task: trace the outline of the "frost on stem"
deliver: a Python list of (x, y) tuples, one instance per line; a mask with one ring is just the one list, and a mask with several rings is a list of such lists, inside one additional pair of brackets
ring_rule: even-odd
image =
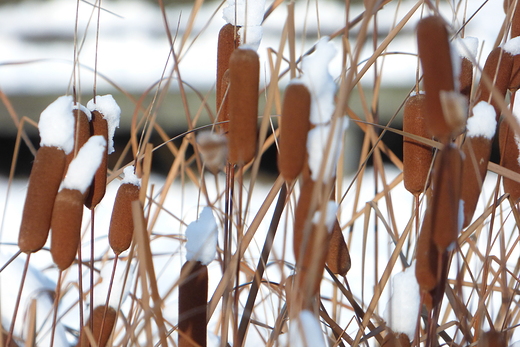
[(185, 245), (187, 253), (186, 258), (187, 261), (198, 261), (204, 265), (208, 265), (215, 257), (217, 244), (217, 225), (211, 209), (210, 207), (205, 207), (200, 214), (199, 219), (189, 224), (186, 230), (186, 235), (187, 241)]

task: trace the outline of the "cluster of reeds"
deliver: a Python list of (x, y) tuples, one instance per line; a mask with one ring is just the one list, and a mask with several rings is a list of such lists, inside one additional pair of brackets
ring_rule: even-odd
[[(440, 5), (429, 1), (407, 4), (408, 12), (397, 20), (379, 43), (378, 16), (395, 1), (364, 1), (358, 17), (350, 17), (355, 5), (346, 2), (347, 19), (298, 55), (295, 13), (299, 2), (275, 2), (243, 8), (249, 1), (238, 1), (223, 10), (228, 23), (212, 35), (218, 44), (216, 63), (214, 90), (200, 97), (197, 114), (191, 114), (180, 60), (201, 2), (196, 2), (180, 49), (173, 42), (165, 8), (161, 5), (175, 69), (137, 99), (133, 113), (129, 140), (109, 166), (108, 155), (114, 151), (113, 136), (120, 110), (112, 96), (96, 96), (84, 107), (78, 102), (77, 85), (70, 96), (61, 97), (41, 114), (38, 126), (41, 138), (28, 184), (15, 257), (27, 254), (14, 310), (10, 313), (3, 342), (12, 345), (145, 346), (246, 346), (250, 345), (313, 346), (381, 345), (390, 346), (506, 346), (518, 339), (519, 238), (520, 160), (520, 123), (514, 110), (520, 57), (520, 8), (515, 0), (504, 1), (506, 18), (495, 48), (479, 60), (480, 47), (476, 38), (464, 38), (464, 27), (440, 12)], [(403, 130), (393, 121), (402, 111), (399, 107), (388, 124), (380, 125), (379, 98), (387, 46), (402, 35), (412, 25), (417, 44), (417, 80), (402, 101)], [(41, 321), (34, 307), (26, 314), (22, 298), (36, 257), (49, 253), (56, 282), (52, 311)], [(155, 117), (176, 78), (183, 98), (188, 129), (175, 139)], [(287, 12), (278, 47), (257, 51), (263, 22), (286, 7)], [(345, 144), (347, 129), (360, 129), (364, 137), (356, 173), (346, 172), (344, 160), (352, 157), (352, 148)], [(165, 178), (154, 178), (151, 171), (155, 151), (165, 146), (173, 158)], [(276, 148), (279, 174), (275, 178), (262, 174), (260, 164), (268, 148)], [(403, 158), (396, 156), (382, 138), (389, 131), (403, 136)], [(374, 48), (366, 61), (361, 53), (372, 32)], [(494, 137), (500, 144), (500, 162), (491, 162)], [(368, 87), (360, 80), (374, 67), (375, 82)], [(29, 327), (25, 333), (16, 328), (21, 320)], [(149, 106), (144, 102), (151, 91), (156, 92)], [(417, 24), (409, 23), (414, 14), (422, 14)], [(9, 106), (9, 98), (0, 93), (3, 103)], [(352, 106), (360, 98), (361, 112)], [(366, 100), (369, 87), (375, 100)], [(330, 72), (340, 60), (338, 72)], [(152, 134), (162, 139), (154, 144)]]

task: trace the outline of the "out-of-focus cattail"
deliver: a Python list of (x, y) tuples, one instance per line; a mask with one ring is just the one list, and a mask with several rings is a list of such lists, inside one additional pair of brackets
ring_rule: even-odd
[(462, 159), (460, 150), (454, 146), (450, 145), (443, 148), (440, 152), (434, 167), (433, 180), (433, 195), (428, 208), (431, 210), (432, 239), (439, 249), (440, 254), (456, 241), (461, 227), (462, 220), (460, 220), (459, 209), (461, 204), (460, 199), (462, 171)]
[(307, 135), (310, 128), (310, 114), (311, 96), (309, 91), (304, 84), (296, 83), (290, 83), (287, 87), (285, 92), (281, 118), (279, 147), (278, 166), (279, 171), (286, 181), (291, 182), (301, 173), (307, 157)]
[[(90, 209), (95, 208), (103, 198), (105, 194), (107, 181), (108, 153), (107, 151), (103, 156), (102, 161), (95, 175), (90, 188), (89, 193), (85, 201), (85, 206)], [(108, 142), (108, 122), (99, 111), (93, 111), (92, 113), (91, 128), (92, 126), (91, 133), (95, 136), (100, 135)]]
[(57, 195), (54, 207), (51, 226), (52, 230), (51, 241), (51, 254), (54, 262), (60, 270), (65, 270), (71, 265), (75, 257), (80, 241), (80, 234), (83, 210), (83, 205), (84, 199), (83, 195), (80, 191), (73, 189), (62, 189)]
[(493, 330), (491, 330), (486, 332), (482, 333), (481, 337), (479, 341), (478, 345), (484, 347), (504, 347), (508, 346), (507, 340), (507, 336), (505, 332), (501, 332)]
[(473, 63), (467, 58), (462, 56), (461, 63), (461, 71), (459, 77), (459, 89), (460, 93), (469, 99), (471, 95), (471, 89), (473, 81)]
[(436, 287), (438, 282), (438, 274), (439, 252), (432, 239), (432, 214), (430, 208), (426, 212), (417, 242), (416, 253), (416, 278), (422, 292), (428, 293)]
[[(516, 1), (510, 0), (504, 0), (504, 10), (507, 15), (509, 11), (513, 11), (511, 22), (511, 40), (520, 36), (520, 5)], [(513, 65), (509, 87), (512, 91), (516, 91), (520, 86), (520, 56), (515, 55)]]
[[(506, 119), (503, 119), (500, 124), (499, 133), (499, 143), (501, 159), (501, 165), (513, 171), (520, 172), (520, 162), (519, 164), (520, 153), (519, 144), (516, 135)], [(503, 179), (504, 192), (509, 193), (512, 201), (517, 202), (520, 198), (520, 183), (505, 177)]]
[[(240, 42), (238, 31), (240, 27), (230, 24), (226, 24), (221, 29), (218, 36), (217, 57), (217, 66), (216, 89), (216, 108), (219, 115), (217, 121), (227, 121), (228, 114), (222, 106), (227, 87), (227, 83), (224, 83), (225, 80), (224, 75), (228, 70), (230, 57), (233, 51), (239, 46)], [(226, 133), (228, 129), (227, 123), (220, 125), (223, 133)]]
[(453, 130), (449, 124), (447, 118), (443, 111), (441, 100), (441, 92), (452, 92), (454, 89), (454, 80), (448, 31), (444, 19), (439, 16), (431, 16), (423, 19), (418, 23), (417, 28), (418, 52), (423, 71), (423, 78), (426, 97), (427, 123), (432, 135), (443, 142), (447, 142), (453, 134)]
[(229, 67), (230, 74), (229, 101), (230, 120), (229, 127), (229, 162), (238, 165), (244, 165), (253, 159), (256, 153), (257, 141), (258, 94), (259, 88), (259, 59), (258, 55), (255, 51), (248, 49), (236, 49), (232, 54), (230, 58)]
[(80, 242), (81, 227), (83, 211), (83, 206), (85, 194), (102, 159), (103, 152), (106, 152), (106, 140), (101, 136), (93, 136), (82, 146), (77, 155), (70, 164), (62, 184), (62, 188), (57, 195), (52, 216), (51, 227), (52, 232), (50, 249), (52, 257), (54, 261), (60, 270), (64, 270), (70, 266), (74, 259)]
[(54, 203), (63, 175), (66, 163), (66, 155), (72, 151), (74, 143), (74, 118), (72, 114), (72, 96), (62, 96), (48, 106), (41, 114), (38, 125), (41, 140), (39, 149), (36, 154), (29, 180), (27, 194), (24, 206), (18, 241), (19, 248), (23, 252), (36, 252), (45, 245), (49, 233)]
[(178, 325), (179, 331), (179, 336), (178, 345), (181, 347), (206, 346), (207, 342), (207, 306), (208, 284), (208, 271), (207, 266), (198, 261), (187, 261), (183, 266), (181, 270), (181, 279), (179, 285), (179, 321)]
[(411, 346), (411, 344), (409, 338), (406, 334), (400, 333), (396, 333), (392, 331), (389, 331), (387, 335), (385, 337), (382, 344), (381, 343), (381, 347), (407, 347)]
[[(93, 313), (93, 317), (90, 317), (89, 320), (85, 326), (90, 328), (92, 321), (92, 334), (96, 342), (98, 347), (105, 347), (107, 344), (114, 327), (116, 320), (117, 316), (117, 312), (114, 308), (102, 305), (95, 307)], [(94, 346), (89, 343), (87, 335), (84, 331), (81, 335), (81, 341), (78, 341), (77, 347), (87, 347)]]
[(342, 230), (338, 220), (336, 219), (331, 233), (329, 246), (327, 254), (326, 262), (329, 268), (333, 273), (338, 274), (345, 276), (351, 267), (351, 260), (349, 252), (347, 245), (343, 236)]
[(228, 149), (228, 141), (225, 135), (209, 131), (202, 131), (197, 134), (196, 140), (204, 165), (214, 174), (217, 174), (225, 165), (227, 161)]
[(466, 139), (461, 148), (463, 156), (461, 199), (464, 203), (464, 220), (463, 227), (468, 226), (471, 221), (478, 202), (483, 183), (487, 173), (487, 168), (491, 153), (492, 144), (497, 124), (495, 110), (491, 105), (484, 101), (480, 101), (472, 110), (472, 117), (468, 118)]
[(132, 165), (124, 169), (125, 176), (120, 187), (119, 188), (115, 200), (110, 223), (109, 232), (109, 243), (114, 253), (118, 255), (129, 248), (133, 238), (134, 226), (132, 210), (132, 202), (138, 200), (139, 200), (140, 190), (140, 182), (133, 172), (134, 168)]
[[(403, 139), (403, 179), (405, 188), (411, 193), (415, 195), (422, 193), (429, 183), (428, 178), (432, 160), (433, 154), (431, 147), (405, 136)], [(403, 123), (403, 131), (412, 134), (423, 137), (430, 138), (427, 128), (425, 94), (416, 94), (409, 97), (404, 106)]]
[[(502, 99), (505, 97), (510, 81), (511, 74), (513, 66), (513, 56), (506, 50), (501, 47), (497, 47), (490, 52), (483, 69), (483, 75), (487, 76), (493, 84), (494, 87)], [(494, 107), (497, 117), (499, 117), (501, 113), (500, 106), (492, 95), (491, 91), (482, 80), (482, 77), (477, 90), (477, 101), (485, 101), (489, 103)]]
[(63, 175), (66, 160), (66, 156), (63, 150), (53, 147), (49, 147), (43, 146), (38, 150), (32, 167), (26, 199), (24, 207), (18, 243), (19, 247), (22, 252), (36, 252), (44, 246), (48, 237), (51, 221), (53, 208), (56, 197)]

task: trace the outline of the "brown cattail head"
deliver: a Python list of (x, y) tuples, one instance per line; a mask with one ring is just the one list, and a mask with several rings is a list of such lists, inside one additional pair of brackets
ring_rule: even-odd
[[(95, 175), (90, 188), (89, 193), (85, 201), (85, 206), (90, 209), (94, 209), (104, 197), (106, 188), (107, 180), (108, 152), (108, 148), (103, 157), (101, 163)], [(108, 125), (107, 121), (99, 111), (92, 111), (91, 130), (92, 135), (102, 135), (108, 144)]]
[[(93, 317), (90, 317), (89, 320), (85, 326), (90, 328), (92, 321), (92, 334), (96, 342), (98, 347), (105, 347), (107, 344), (114, 327), (116, 321), (117, 315), (117, 311), (110, 307), (102, 305), (94, 308)], [(94, 346), (90, 344), (86, 333), (82, 331), (81, 337), (81, 341), (78, 341), (78, 347), (87, 347)]]
[(286, 181), (291, 182), (296, 179), (302, 170), (307, 156), (307, 135), (310, 128), (310, 109), (311, 99), (310, 92), (304, 84), (296, 83), (290, 83), (286, 89), (283, 103), (282, 114), (280, 120), (280, 132), (278, 166), (279, 171)]
[[(216, 105), (218, 114), (217, 121), (228, 121), (228, 113), (224, 112), (224, 108), (222, 106), (227, 88), (227, 83), (224, 83), (225, 78), (223, 77), (229, 68), (229, 60), (232, 53), (239, 46), (240, 42), (238, 31), (240, 27), (230, 24), (226, 24), (221, 29), (219, 33), (217, 51), (217, 66), (216, 89)], [(220, 127), (223, 133), (227, 133), (228, 128), (227, 124), (223, 124)]]
[(425, 215), (419, 236), (417, 240), (416, 255), (416, 278), (422, 292), (424, 293), (428, 293), (436, 287), (438, 282), (438, 265), (439, 253), (437, 248), (432, 239), (432, 222), (431, 224), (432, 216), (431, 210), (428, 208)]
[[(506, 168), (516, 172), (520, 172), (520, 165), (519, 160), (520, 156), (519, 143), (517, 143), (516, 137), (514, 131), (511, 127), (506, 119), (503, 119), (500, 124), (499, 133), (499, 142), (501, 161), (501, 165)], [(503, 179), (504, 191), (510, 194), (510, 198), (513, 202), (517, 202), (520, 198), (520, 183), (505, 177)]]
[(253, 159), (256, 153), (257, 141), (258, 96), (259, 88), (259, 59), (258, 55), (255, 51), (248, 49), (236, 49), (232, 54), (230, 58), (230, 69), (229, 108), (230, 112), (229, 135), (229, 162), (238, 165), (244, 165)]
[[(503, 101), (510, 83), (512, 69), (513, 67), (513, 56), (509, 53), (500, 47), (497, 47), (490, 52), (487, 59), (482, 72), (492, 83), (495, 89), (502, 100)], [(484, 83), (482, 76), (477, 91), (477, 101), (485, 101), (491, 104), (495, 109), (497, 116), (497, 122), (501, 112), (500, 106), (492, 95), (491, 89)]]
[(460, 150), (454, 146), (450, 145), (444, 147), (439, 154), (434, 167), (433, 178), (433, 195), (430, 203), (427, 209), (431, 209), (431, 226), (432, 238), (439, 250), (439, 253), (442, 253), (457, 240), (462, 221), (459, 221), (459, 214), (461, 191), (462, 165), (462, 159)]
[(336, 218), (332, 231), (330, 238), (329, 248), (327, 253), (326, 262), (329, 268), (333, 273), (345, 276), (351, 267), (351, 260), (348, 248), (343, 235), (341, 227), (337, 219)]
[(385, 337), (382, 344), (381, 343), (381, 347), (407, 347), (411, 346), (411, 344), (409, 338), (406, 334), (400, 333), (396, 333), (392, 331), (389, 331), (387, 335)]
[(52, 212), (57, 193), (62, 179), (66, 160), (66, 156), (63, 150), (53, 147), (42, 146), (37, 152), (31, 172), (23, 213), (18, 242), (19, 247), (22, 252), (35, 252), (42, 248), (46, 242), (51, 224)]
[(132, 202), (138, 200), (139, 200), (140, 189), (137, 185), (130, 183), (123, 183), (119, 188), (116, 196), (112, 213), (109, 230), (109, 243), (114, 253), (118, 255), (129, 248), (133, 237), (134, 227), (132, 209)]
[[(520, 5), (517, 1), (507, 0), (504, 3), (504, 7), (506, 14), (509, 10), (514, 11), (512, 16), (511, 25), (511, 37), (512, 39), (520, 36)], [(515, 54), (513, 61), (513, 65), (509, 87), (513, 92), (519, 88), (520, 88), (520, 56)]]
[(418, 53), (422, 65), (424, 86), (426, 95), (427, 123), (432, 135), (445, 143), (450, 139), (454, 132), (447, 121), (441, 102), (441, 91), (450, 92), (454, 91), (454, 80), (448, 31), (444, 19), (439, 16), (432, 16), (422, 19), (417, 26)]
[(217, 110), (218, 114), (217, 121), (222, 123), (218, 125), (219, 133), (228, 135), (229, 129), (229, 88), (230, 82), (229, 73), (229, 69), (227, 69), (222, 77), (220, 84), (221, 86), (222, 100)]
[(74, 109), (73, 113), (75, 120), (75, 131), (74, 148), (67, 156), (67, 160), (65, 170), (66, 174), (68, 166), (79, 150), (83, 145), (87, 142), (91, 135), (91, 128), (89, 119), (86, 113), (81, 109)]
[(181, 270), (181, 279), (179, 285), (179, 321), (178, 325), (179, 331), (179, 339), (178, 343), (179, 347), (207, 346), (207, 306), (208, 284), (208, 273), (207, 266), (197, 261), (187, 261), (183, 266)]
[(64, 188), (57, 195), (53, 210), (51, 226), (52, 231), (51, 236), (51, 244), (50, 249), (53, 260), (60, 270), (65, 270), (71, 265), (75, 258), (80, 242), (81, 226), (83, 211), (83, 194), (78, 190)]
[(505, 332), (501, 332), (493, 330), (482, 333), (482, 334), (478, 345), (484, 347), (504, 347), (508, 346), (507, 336)]
[(473, 64), (467, 57), (462, 57), (461, 62), (461, 71), (459, 77), (459, 88), (460, 94), (464, 95), (468, 101), (471, 95), (471, 91), (473, 80)]
[[(415, 195), (422, 193), (429, 184), (428, 180), (433, 154), (431, 147), (412, 139), (408, 137), (403, 137), (403, 178), (405, 188), (411, 193)], [(408, 133), (427, 138), (431, 138), (427, 129), (426, 112), (426, 98), (424, 94), (416, 94), (409, 97), (404, 106), (403, 123), (403, 131)]]

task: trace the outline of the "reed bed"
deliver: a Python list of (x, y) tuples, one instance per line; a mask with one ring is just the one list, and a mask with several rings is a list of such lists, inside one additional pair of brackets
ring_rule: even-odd
[[(520, 339), (519, 273), (520, 124), (514, 104), (517, 84), (519, 8), (515, 0), (504, 2), (503, 22), (496, 21), (495, 43), (468, 39), (475, 21), (497, 3), (484, 1), (424, 2), (390, 0), (334, 3), (342, 13), (337, 22), (319, 17), (325, 1), (254, 2), (244, 13), (242, 7), (199, 0), (191, 4), (188, 21), (177, 36), (167, 7), (159, 0), (157, 11), (170, 53), (165, 59), (163, 75), (136, 99), (115, 80), (110, 82), (112, 96), (98, 94), (96, 81), (110, 75), (94, 66), (94, 90), (81, 88), (86, 75), (82, 59), (88, 53), (76, 29), (71, 79), (63, 82), (63, 95), (42, 113), (39, 124), (21, 116), (0, 89), (0, 98), (19, 130), (9, 177), (0, 180), (5, 185), (0, 256), (2, 335), (0, 346), (395, 346), (510, 346)], [(228, 23), (211, 33), (218, 52), (199, 59), (216, 63), (212, 90), (196, 90), (197, 103), (188, 98), (189, 78), (184, 79), (183, 63), (223, 10)], [(388, 111), (379, 98), (394, 56), (411, 61), (408, 67), (416, 77), (399, 108)], [(181, 96), (187, 127), (178, 137), (156, 119), (174, 84)], [(92, 32), (85, 31), (86, 39), (103, 35), (103, 24), (112, 3), (98, 2), (90, 10)], [(20, 147), (37, 148), (29, 183), (16, 177)], [(262, 157), (274, 147), (280, 174), (270, 176), (261, 170)], [(120, 118), (131, 119), (126, 142), (115, 146), (112, 139)], [(163, 177), (152, 171), (159, 149), (168, 151), (168, 172)], [(273, 19), (278, 22), (276, 45), (258, 44)], [(392, 151), (385, 139), (387, 132), (400, 136), (404, 147), (403, 158)], [(215, 10), (204, 27), (195, 25), (203, 5)], [(32, 143), (27, 135), (27, 127), (38, 127), (42, 143)], [(345, 144), (355, 129), (363, 135), (360, 147)], [(88, 161), (90, 170), (78, 181), (72, 173)], [(119, 109), (118, 100), (131, 101), (133, 110)], [(317, 33), (305, 31), (317, 17)], [(500, 157), (492, 157), (492, 146), (499, 143)], [(97, 153), (82, 151), (96, 141)], [(408, 42), (405, 49), (393, 50), (402, 39)], [(360, 158), (350, 172), (345, 162)], [(52, 142), (54, 136), (67, 142)], [(101, 45), (91, 54), (103, 52)]]

